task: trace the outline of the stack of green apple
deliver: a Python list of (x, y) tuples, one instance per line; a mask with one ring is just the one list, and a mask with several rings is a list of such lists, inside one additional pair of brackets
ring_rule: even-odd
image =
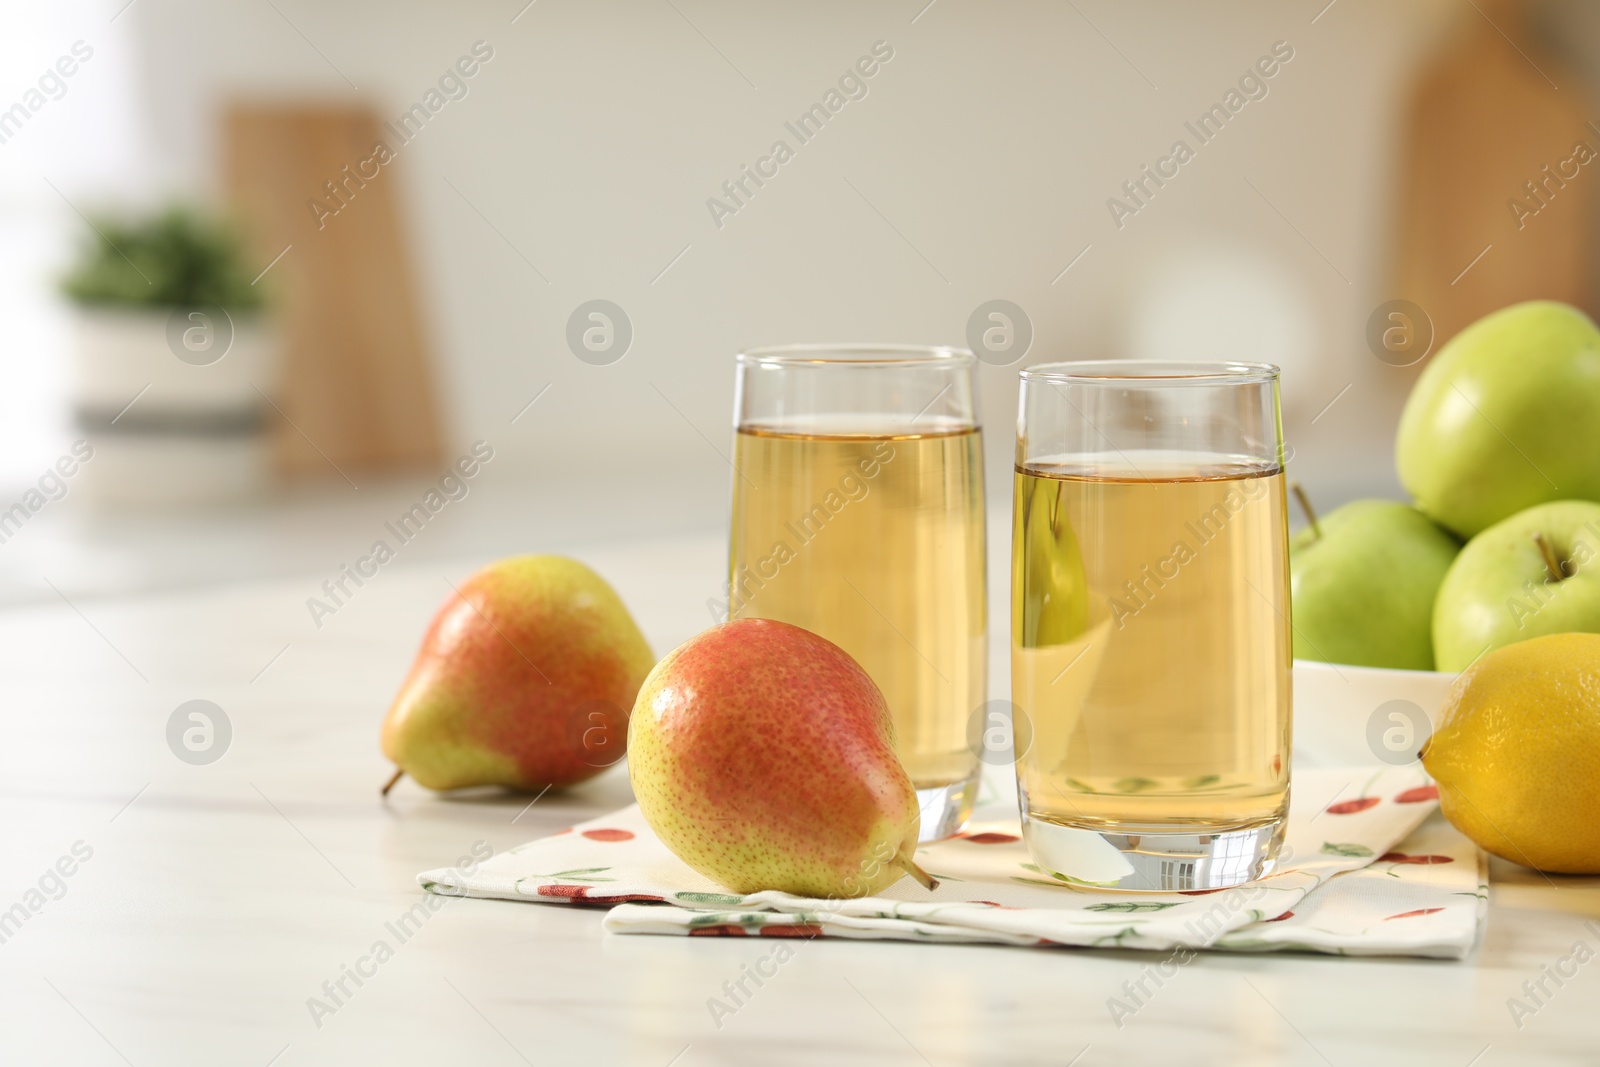
[(1489, 650), (1547, 634), (1600, 631), (1600, 332), (1586, 315), (1563, 303), (1536, 300), (1502, 309), (1467, 327), (1440, 350), (1419, 378), (1401, 417), (1396, 448), (1399, 477), (1414, 502), (1358, 500), (1308, 524), (1292, 541), (1290, 556), (1295, 655), (1299, 658), (1382, 668), (1459, 672)]

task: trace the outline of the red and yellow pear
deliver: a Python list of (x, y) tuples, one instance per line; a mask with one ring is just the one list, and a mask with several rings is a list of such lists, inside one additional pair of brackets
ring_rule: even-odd
[(713, 627), (668, 654), (651, 672), (640, 691), (630, 723), (629, 773), (642, 815), (664, 844), (689, 866), (736, 893), (778, 890), (801, 896), (832, 898), (871, 895), (909, 874), (930, 888), (935, 884), (914, 862), (920, 819), (914, 788), (895, 753), (893, 724), (883, 696), (866, 672), (843, 650), (809, 631), (777, 621), (745, 619)]
[(617, 593), (596, 573), (577, 561), (557, 556), (537, 555), (504, 559), (479, 570), (457, 586), (430, 624), (414, 663), (382, 726), (382, 750), (399, 768), (385, 792), (405, 773), (435, 791), (490, 784), (534, 791), (576, 784), (597, 774), (625, 754), (628, 712), (655, 658)]

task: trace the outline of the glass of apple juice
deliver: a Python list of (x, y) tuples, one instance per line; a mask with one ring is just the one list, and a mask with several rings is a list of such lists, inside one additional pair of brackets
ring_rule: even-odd
[(919, 795), (922, 841), (957, 834), (971, 814), (981, 769), (978, 751), (968, 743), (968, 723), (986, 699), (986, 555), (981, 432), (976, 418), (974, 355), (962, 349), (904, 346), (794, 346), (746, 351), (737, 356), (732, 526), (726, 606), (727, 618), (767, 618), (798, 625), (831, 641), (855, 658), (882, 691), (893, 719), (898, 755)]
[(1021, 825), (1031, 855), (1042, 871), (1069, 883), (1127, 890), (1164, 892), (1224, 888), (1258, 878), (1274, 868), (1290, 803), (1291, 667), (1285, 489), (1277, 367), (1253, 364), (1108, 361), (1037, 365), (1021, 371), (1012, 556), (1012, 696)]

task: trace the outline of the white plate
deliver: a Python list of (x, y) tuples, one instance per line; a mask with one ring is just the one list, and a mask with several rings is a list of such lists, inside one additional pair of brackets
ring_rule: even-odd
[(1296, 659), (1293, 666), (1294, 756), (1297, 765), (1320, 767), (1409, 762), (1429, 733), (1452, 682), (1458, 677), (1454, 673), (1371, 668)]

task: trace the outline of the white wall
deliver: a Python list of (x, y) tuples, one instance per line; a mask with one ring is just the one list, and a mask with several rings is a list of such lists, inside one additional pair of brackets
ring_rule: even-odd
[[(886, 4), (739, 4), (721, 0), (640, 0), (603, 4), (539, 0), (511, 24), (523, 0), (212, 3), (201, 0), (140, 0), (118, 21), (131, 27), (149, 136), (142, 189), (209, 187), (217, 171), (214, 119), (223, 98), (357, 93), (396, 115), (478, 38), (496, 49), (466, 98), (445, 107), (387, 177), (403, 182), (454, 436), (493, 438), (512, 462), (532, 470), (621, 468), (655, 480), (686, 464), (704, 474), (722, 463), (696, 429), (725, 450), (731, 400), (731, 354), (742, 346), (803, 340), (962, 341), (971, 310), (994, 296), (1017, 301), (1032, 317), (1037, 335), (1027, 361), (1124, 355), (1267, 358), (1285, 365), (1286, 414), (1299, 472), (1328, 501), (1392, 486), (1388, 445), (1408, 374), (1379, 365), (1363, 341), (1368, 312), (1385, 298), (1396, 97), (1457, 4), (1340, 0), (1312, 23), (1325, 0), (1117, 3), (1101, 0), (984, 5), (956, 0)], [(1184, 131), (1279, 39), (1296, 54), (1220, 136), (1119, 231), (1104, 202)], [(896, 54), (830, 125), (719, 231), (704, 202), (784, 131), (880, 38)], [(595, 296), (617, 301), (634, 320), (633, 350), (613, 367), (586, 366), (567, 352), (563, 328), (574, 306)], [(984, 368), (982, 384), (995, 471), (1009, 464), (1015, 369)], [(547, 383), (551, 391), (513, 428), (508, 419)], [(445, 183), (448, 178), (496, 225), (501, 237)], [(1348, 383), (1352, 388), (1312, 426), (1310, 421)], [(542, 282), (507, 238), (550, 279)], [(1092, 249), (1052, 285), (1085, 244)]]

